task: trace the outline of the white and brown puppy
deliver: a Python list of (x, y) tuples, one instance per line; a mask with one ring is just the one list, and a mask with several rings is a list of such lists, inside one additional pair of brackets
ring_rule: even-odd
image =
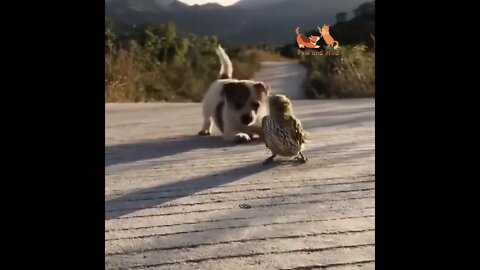
[(198, 135), (210, 135), (213, 123), (213, 121), (222, 133), (225, 141), (242, 143), (250, 141), (255, 133), (263, 139), (263, 133), (261, 125), (262, 118), (268, 114), (268, 96), (269, 92), (268, 87), (264, 83), (257, 81), (232, 79), (233, 67), (230, 59), (221, 46), (218, 46), (217, 51), (221, 64), (219, 79), (212, 83), (203, 99), (203, 109), (204, 123)]

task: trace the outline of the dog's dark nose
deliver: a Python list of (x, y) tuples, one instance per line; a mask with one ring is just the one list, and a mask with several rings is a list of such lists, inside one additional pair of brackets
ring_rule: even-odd
[(253, 117), (249, 114), (244, 114), (246, 115), (242, 115), (241, 118), (242, 123), (246, 125), (250, 124), (253, 120)]

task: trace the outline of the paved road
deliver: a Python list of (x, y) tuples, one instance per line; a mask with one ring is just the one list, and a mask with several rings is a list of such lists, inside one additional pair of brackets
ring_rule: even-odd
[(262, 68), (259, 72), (255, 74), (254, 79), (269, 82), (269, 84), (272, 88), (272, 92), (280, 93), (285, 94), (292, 99), (304, 99), (305, 97), (304, 91), (301, 87), (302, 81), (307, 71), (296, 62), (262, 62)]
[(285, 159), (266, 167), (260, 163), (270, 155), (262, 142), (236, 146), (222, 142), (217, 131), (210, 137), (195, 137), (201, 125), (200, 104), (106, 104), (105, 187), (105, 249), (106, 269), (374, 269), (375, 248), (374, 99), (323, 101), (294, 100), (296, 113), (310, 134), (311, 140), (305, 153), (310, 159), (309, 163), (298, 165)]

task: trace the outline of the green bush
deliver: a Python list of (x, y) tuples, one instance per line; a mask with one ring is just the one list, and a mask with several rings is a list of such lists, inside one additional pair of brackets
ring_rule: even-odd
[(365, 46), (359, 45), (351, 47), (340, 47), (339, 55), (308, 56), (303, 63), (307, 69), (307, 76), (304, 82), (304, 87), (309, 98), (350, 98), (375, 97), (375, 52), (366, 50)]
[[(154, 101), (199, 102), (211, 83), (217, 78), (221, 66), (215, 50), (218, 45), (216, 37), (198, 37), (192, 34), (183, 37), (177, 35), (174, 24), (170, 24), (149, 25), (127, 38), (118, 39), (110, 28), (106, 26), (105, 51), (105, 98), (107, 102), (150, 102)], [(227, 52), (232, 60), (234, 68), (234, 77), (242, 79), (252, 78), (254, 72), (260, 68), (260, 59), (254, 52), (248, 52), (245, 48), (230, 49), (226, 48)], [(114, 44), (124, 44), (119, 46)]]

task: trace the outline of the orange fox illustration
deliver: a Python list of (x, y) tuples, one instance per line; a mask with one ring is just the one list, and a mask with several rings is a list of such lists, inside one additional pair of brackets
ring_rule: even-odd
[(336, 44), (333, 48), (334, 50), (338, 49), (339, 45), (338, 41), (335, 41), (329, 32), (329, 26), (324, 24), (322, 27), (323, 28), (317, 27), (321, 35), (328, 46), (333, 46), (336, 42)]
[(311, 35), (311, 36), (307, 38), (307, 36), (300, 34), (299, 29), (299, 27), (296, 28), (297, 39), (297, 43), (300, 48), (318, 48), (321, 46), (316, 45), (316, 41), (317, 43), (320, 39), (320, 37)]

